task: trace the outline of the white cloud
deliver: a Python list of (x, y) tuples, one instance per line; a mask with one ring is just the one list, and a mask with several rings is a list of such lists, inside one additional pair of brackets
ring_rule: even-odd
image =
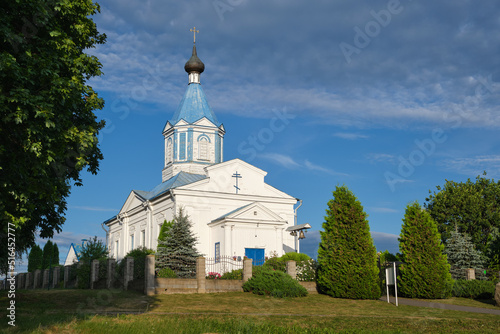
[(304, 164), (307, 169), (311, 170), (318, 171), (326, 173), (333, 175), (337, 175), (348, 176), (348, 174), (342, 173), (337, 172), (329, 168), (328, 168), (314, 164), (307, 160), (305, 160)]
[(371, 153), (366, 156), (369, 161), (370, 159), (370, 162), (387, 162), (392, 164), (395, 163), (396, 159), (396, 157), (395, 156), (391, 154), (381, 153)]
[(369, 210), (374, 212), (381, 213), (395, 213), (399, 212), (398, 210), (390, 208), (382, 207), (373, 207), (369, 208)]
[(500, 155), (482, 155), (471, 158), (457, 158), (447, 159), (440, 162), (439, 163), (440, 166), (446, 168), (444, 169), (452, 170), (464, 175), (468, 175), (474, 177), (478, 175), (482, 175), (485, 170), (489, 177), (500, 177)]
[(298, 168), (301, 166), (294, 159), (289, 156), (281, 154), (275, 153), (264, 153), (266, 154), (261, 154), (260, 157), (270, 160), (286, 168), (291, 169)]
[(334, 133), (333, 136), (338, 137), (344, 139), (351, 140), (364, 139), (369, 138), (369, 136), (356, 133), (350, 133), (340, 132), (336, 132), (338, 133)]

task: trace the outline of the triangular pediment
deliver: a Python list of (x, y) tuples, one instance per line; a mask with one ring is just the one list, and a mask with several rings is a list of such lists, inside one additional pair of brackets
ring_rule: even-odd
[(174, 126), (182, 126), (190, 124), (183, 119), (181, 119), (176, 123), (175, 122)]
[(288, 223), (284, 219), (265, 206), (260, 203), (255, 202), (234, 210), (212, 221), (210, 224), (216, 224), (224, 222), (239, 223), (266, 224), (280, 225)]
[(134, 191), (131, 191), (126, 201), (122, 207), (119, 213), (124, 213), (134, 208), (142, 205), (146, 200)]
[(205, 117), (202, 118), (193, 123), (194, 125), (201, 126), (216, 127), (216, 125)]
[(165, 133), (173, 127), (173, 126), (168, 120), (167, 123), (166, 123), (162, 133), (164, 134)]

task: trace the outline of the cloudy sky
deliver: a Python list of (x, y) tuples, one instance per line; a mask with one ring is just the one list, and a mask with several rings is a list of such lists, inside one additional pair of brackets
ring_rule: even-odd
[(500, 6), (496, 0), (391, 1), (302, 1), (196, 0), (177, 1), (101, 0), (101, 13), (94, 18), (99, 30), (107, 34), (107, 43), (89, 51), (102, 61), (104, 75), (90, 82), (106, 101), (106, 107), (96, 114), (108, 123), (100, 137), (104, 156), (98, 176), (84, 175), (84, 186), (73, 189), (63, 233), (54, 239), (60, 240), (61, 258), (65, 257), (68, 244), (93, 235), (105, 236), (100, 223), (117, 213), (132, 189), (149, 190), (160, 183), (163, 158), (162, 127), (173, 115), (187, 86), (187, 75), (182, 67), (190, 55), (193, 41), (192, 26), (201, 31), (196, 36), (198, 55), (206, 65), (201, 81), (209, 102), (226, 129), (224, 159), (240, 158), (268, 172), (266, 182), (302, 200), (304, 205), (299, 209), (299, 223), (310, 223), (313, 228), (304, 241), (303, 250), (314, 256), (326, 208), (335, 186), (345, 184), (355, 193), (366, 210), (377, 249), (395, 252), (406, 205), (416, 200), (423, 204), (429, 192), (447, 180), (464, 181), (486, 171), (491, 178), (500, 178), (500, 111)]

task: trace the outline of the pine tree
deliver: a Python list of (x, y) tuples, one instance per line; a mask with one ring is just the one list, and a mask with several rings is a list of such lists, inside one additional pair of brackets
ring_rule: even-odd
[(404, 296), (414, 298), (445, 298), (449, 296), (451, 292), (452, 281), (446, 256), (443, 252), (444, 246), (441, 242), (441, 236), (438, 231), (436, 222), (431, 218), (430, 214), (416, 202), (407, 206), (399, 240), (400, 242), (399, 247), (403, 264), (399, 267), (400, 275), (398, 279), (398, 290)]
[(31, 249), (29, 254), (28, 257), (28, 272), (33, 272), (38, 269), (42, 269), (42, 264), (43, 252), (41, 248), (37, 245), (34, 245)]
[(47, 269), (49, 268), (52, 260), (53, 254), (53, 242), (52, 244), (51, 240), (48, 240), (45, 245), (43, 249), (42, 264), (42, 270)]
[(480, 251), (478, 251), (472, 242), (471, 237), (466, 234), (462, 234), (457, 231), (452, 231), (446, 242), (444, 252), (447, 256), (448, 262), (451, 267), (450, 271), (453, 279), (466, 279), (466, 269), (470, 268), (475, 269), (480, 269), (484, 268), (484, 258)]
[(183, 208), (179, 208), (179, 213), (174, 216), (173, 223), (169, 230), (169, 232), (164, 241), (160, 241), (160, 244), (164, 247), (158, 247), (156, 255), (157, 267), (160, 269), (165, 268), (169, 268), (175, 272), (177, 276), (182, 278), (195, 276), (196, 266), (196, 258), (200, 256), (195, 247), (197, 239), (191, 230), (191, 223), (188, 216), (184, 212)]
[(53, 266), (58, 266), (59, 264), (59, 252), (58, 247), (56, 243), (54, 243), (53, 246), (52, 267)]
[(335, 297), (357, 299), (378, 299), (381, 293), (379, 283), (376, 249), (373, 244), (366, 215), (361, 204), (346, 186), (336, 187), (333, 193), (334, 199), (329, 201), (323, 226), (324, 231), (321, 231), (321, 240), (318, 251), (318, 260), (317, 283), (320, 292)]

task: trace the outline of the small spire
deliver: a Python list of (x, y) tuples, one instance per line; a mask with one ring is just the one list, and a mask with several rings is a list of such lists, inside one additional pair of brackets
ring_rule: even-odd
[(189, 30), (193, 32), (194, 42), (191, 58), (187, 61), (184, 67), (186, 72), (189, 74), (189, 84), (194, 83), (200, 83), (200, 75), (204, 70), (205, 66), (203, 62), (198, 58), (196, 49), (195, 40), (196, 34), (200, 31), (195, 28)]

